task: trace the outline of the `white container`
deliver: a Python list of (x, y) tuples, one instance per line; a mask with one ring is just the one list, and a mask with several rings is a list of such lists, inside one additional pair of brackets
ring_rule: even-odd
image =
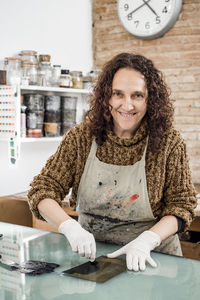
[(6, 69), (7, 73), (6, 75), (7, 77), (6, 82), (7, 80), (7, 85), (20, 85), (21, 77), (21, 60), (16, 58), (8, 58), (7, 60), (7, 64)]

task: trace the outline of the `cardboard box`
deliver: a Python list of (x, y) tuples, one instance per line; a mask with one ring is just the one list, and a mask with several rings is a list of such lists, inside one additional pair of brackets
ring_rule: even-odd
[[(5, 196), (0, 197), (0, 222), (5, 222), (13, 224), (26, 226), (44, 230), (57, 232), (58, 231), (47, 223), (47, 222), (36, 219), (32, 214), (29, 207), (27, 199), (27, 192), (23, 192), (15, 194), (11, 195)], [(77, 212), (71, 210), (69, 206), (69, 202), (67, 196), (64, 202), (63, 200), (63, 204), (62, 207), (66, 212), (69, 215), (77, 220), (78, 216)]]
[(32, 214), (28, 205), (26, 193), (22, 192), (24, 193), (21, 193), (5, 196), (0, 197), (0, 221), (3, 222), (9, 223), (26, 226), (32, 227)]

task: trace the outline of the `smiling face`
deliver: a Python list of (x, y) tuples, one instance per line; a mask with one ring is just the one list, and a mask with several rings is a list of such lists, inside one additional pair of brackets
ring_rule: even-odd
[(147, 110), (147, 98), (148, 94), (147, 90), (144, 76), (139, 72), (133, 69), (123, 68), (117, 71), (114, 76), (112, 84), (112, 95), (109, 101), (110, 106), (111, 114), (113, 118), (114, 130), (115, 133), (118, 137), (126, 139), (130, 139), (134, 134), (138, 128)]

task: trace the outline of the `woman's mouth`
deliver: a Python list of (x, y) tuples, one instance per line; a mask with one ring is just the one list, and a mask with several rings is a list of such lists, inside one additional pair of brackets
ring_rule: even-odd
[(118, 112), (120, 115), (121, 116), (124, 118), (129, 119), (133, 117), (135, 117), (133, 116), (137, 113), (135, 112), (131, 113), (127, 113), (118, 111)]

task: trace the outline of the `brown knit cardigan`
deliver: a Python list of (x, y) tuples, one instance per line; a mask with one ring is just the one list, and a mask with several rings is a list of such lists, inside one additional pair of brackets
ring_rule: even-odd
[[(186, 223), (185, 230), (187, 230), (194, 217), (194, 209), (197, 203), (195, 190), (192, 181), (187, 157), (185, 144), (179, 133), (173, 127), (164, 137), (160, 145), (159, 151), (154, 154), (147, 149), (146, 158), (146, 174), (149, 199), (154, 216), (160, 218), (166, 215), (174, 215), (183, 219)], [(65, 196), (69, 193), (69, 190), (72, 186), (72, 196), (70, 202), (70, 206), (75, 210), (76, 202), (76, 197), (79, 184), (90, 149), (93, 138), (90, 134), (88, 124), (84, 122), (76, 126), (64, 136), (55, 154), (48, 159), (45, 166), (41, 171), (39, 175), (35, 176), (31, 184), (31, 188), (28, 193), (29, 203), (31, 210), (37, 218), (42, 219), (38, 211), (37, 206), (40, 201), (45, 198), (50, 198), (56, 200), (60, 205)], [(131, 165), (141, 159), (147, 140), (147, 127), (146, 122), (143, 122), (132, 139), (120, 139), (112, 132), (108, 132), (106, 141), (102, 145), (97, 148), (97, 156), (100, 161), (110, 164), (123, 165)]]

